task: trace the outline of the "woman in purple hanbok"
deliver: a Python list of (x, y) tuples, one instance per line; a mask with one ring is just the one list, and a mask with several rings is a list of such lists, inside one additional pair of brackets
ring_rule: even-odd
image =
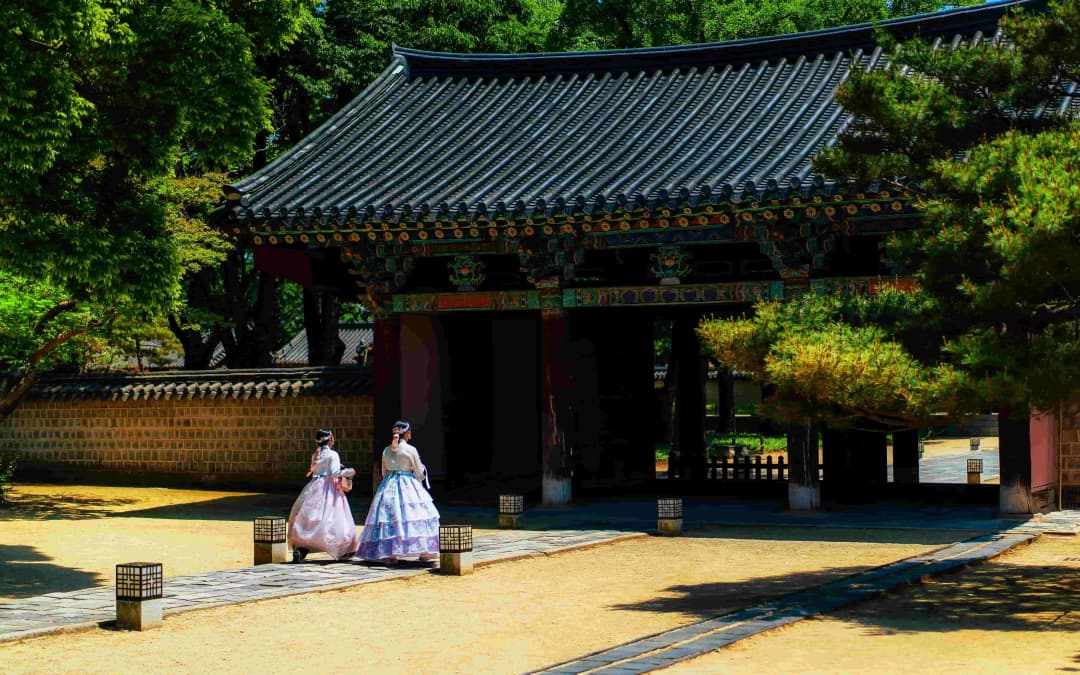
[(427, 489), (427, 471), (415, 447), (408, 443), (412, 436), (409, 422), (397, 421), (393, 428), (393, 441), (383, 451), (381, 461), (382, 479), (373, 497), (361, 534), (356, 557), (392, 565), (404, 557), (416, 557), (423, 561), (435, 560), (439, 551), (439, 514)]
[(332, 449), (335, 441), (332, 431), (321, 429), (316, 432), (316, 442), (320, 444), (312, 456), (308, 474), (311, 478), (294, 503), (288, 519), (288, 540), (293, 549), (292, 562), (300, 562), (312, 551), (326, 552), (337, 559), (348, 558), (355, 552), (357, 545), (356, 526), (345, 493), (341, 488), (341, 478), (355, 475), (355, 469), (342, 467), (338, 453)]

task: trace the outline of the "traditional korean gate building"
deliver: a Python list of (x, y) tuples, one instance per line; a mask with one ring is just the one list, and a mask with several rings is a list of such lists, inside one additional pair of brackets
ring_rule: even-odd
[[(702, 359), (693, 329), (702, 316), (746, 312), (759, 300), (810, 292), (872, 292), (883, 283), (895, 283), (879, 249), (889, 232), (919, 226), (911, 197), (877, 185), (837, 184), (815, 175), (810, 161), (850, 120), (833, 93), (852, 68), (883, 68), (887, 63), (868, 24), (792, 35), (714, 44), (598, 52), (519, 55), (443, 54), (395, 47), (389, 66), (366, 90), (311, 135), (271, 164), (227, 189), (227, 228), (252, 244), (257, 266), (310, 287), (364, 300), (375, 312), (376, 438), (399, 416), (412, 420), (423, 454), (435, 476), (524, 477), (542, 490), (544, 503), (567, 503), (576, 483), (628, 484), (653, 477), (656, 412), (652, 365), (655, 321), (672, 320), (681, 409), (702, 411)], [(883, 27), (899, 38), (921, 37), (948, 42), (992, 39), (1006, 4), (993, 4), (886, 22)], [(819, 499), (816, 458), (794, 451), (789, 493), (793, 507), (814, 507)], [(702, 455), (703, 415), (681, 414), (676, 442), (691, 460)], [(918, 480), (915, 436), (909, 433), (896, 445), (897, 480)], [(1002, 456), (1004, 484), (1015, 479), (1030, 499), (1031, 459)], [(879, 463), (861, 474), (869, 481), (884, 480), (884, 440)]]

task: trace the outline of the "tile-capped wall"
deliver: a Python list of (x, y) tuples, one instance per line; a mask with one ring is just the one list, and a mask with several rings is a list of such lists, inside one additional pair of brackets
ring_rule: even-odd
[(224, 399), (206, 398), (180, 399), (26, 399), (0, 427), (0, 450), (19, 453), (21, 471), (30, 474), (61, 474), (68, 478), (105, 474), (131, 477), (173, 478), (180, 482), (214, 484), (302, 484), (314, 446), (314, 431), (323, 426), (334, 430), (343, 462), (363, 473), (370, 471), (373, 418), (373, 397), (367, 393), (344, 396), (302, 396)]

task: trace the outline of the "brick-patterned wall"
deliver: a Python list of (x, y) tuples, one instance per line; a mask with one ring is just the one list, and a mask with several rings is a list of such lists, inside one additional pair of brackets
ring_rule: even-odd
[(313, 395), (237, 398), (202, 398), (60, 399), (44, 397), (27, 399), (0, 426), (0, 451), (14, 451), (20, 456), (19, 476), (62, 478), (66, 480), (109, 478), (142, 482), (270, 487), (303, 484), (314, 444), (314, 431), (322, 426), (334, 430), (342, 462), (364, 474), (369, 473), (373, 422), (373, 396), (350, 391), (347, 395)]
[(1061, 406), (1061, 420), (1059, 449), (1060, 455), (1062, 504), (1063, 508), (1080, 508), (1080, 394), (1073, 397)]

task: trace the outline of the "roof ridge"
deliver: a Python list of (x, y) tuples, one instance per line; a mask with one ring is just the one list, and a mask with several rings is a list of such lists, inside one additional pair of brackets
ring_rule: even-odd
[(429, 51), (393, 45), (393, 54), (404, 59), (409, 77), (490, 75), (494, 72), (510, 77), (580, 72), (600, 72), (643, 69), (651, 67), (666, 70), (697, 65), (782, 59), (802, 55), (870, 48), (877, 44), (877, 29), (884, 29), (900, 40), (918, 36), (931, 37), (971, 33), (996, 28), (997, 21), (1009, 11), (1017, 9), (1038, 9), (1047, 5), (1047, 0), (1007, 0), (1002, 2), (992, 2), (877, 22), (836, 27), (804, 32), (709, 43), (591, 51), (500, 54), (494, 53), (457, 53)]

